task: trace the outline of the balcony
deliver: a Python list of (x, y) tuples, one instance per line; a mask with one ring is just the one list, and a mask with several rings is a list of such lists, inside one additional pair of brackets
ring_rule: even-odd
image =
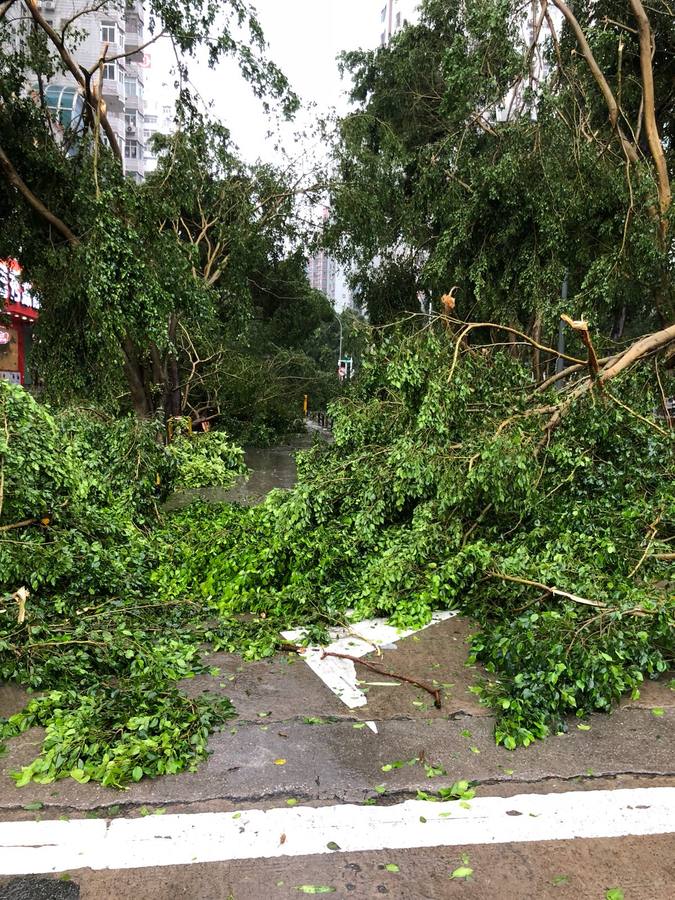
[[(141, 47), (144, 42), (143, 26), (141, 21), (135, 20), (127, 20), (127, 29), (125, 35), (125, 53), (130, 53)], [(137, 62), (143, 58), (140, 53)]]

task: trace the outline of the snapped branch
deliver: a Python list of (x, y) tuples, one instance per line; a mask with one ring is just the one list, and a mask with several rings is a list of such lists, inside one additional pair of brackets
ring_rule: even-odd
[(102, 98), (93, 96), (90, 87), (91, 73), (78, 64), (66, 46), (62, 38), (46, 20), (38, 7), (36, 0), (23, 0), (34, 20), (47, 35), (57, 50), (64, 63), (82, 89), (93, 118), (100, 115), (100, 121), (114, 155), (121, 164), (123, 158), (117, 138), (108, 118)]

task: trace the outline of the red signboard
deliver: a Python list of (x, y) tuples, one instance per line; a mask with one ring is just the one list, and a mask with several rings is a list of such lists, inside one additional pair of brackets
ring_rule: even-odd
[(24, 385), (26, 372), (26, 340), (30, 341), (30, 333), (29, 326), (38, 318), (40, 305), (38, 299), (33, 293), (30, 285), (22, 281), (22, 269), (15, 260), (0, 260), (0, 314), (4, 313), (7, 318), (0, 322), (0, 379)]
[(30, 285), (23, 282), (21, 278), (22, 270), (19, 264), (14, 260), (0, 260), (0, 301), (4, 301), (3, 308), (6, 313), (24, 320), (34, 320), (38, 318), (40, 305), (38, 299), (33, 293)]

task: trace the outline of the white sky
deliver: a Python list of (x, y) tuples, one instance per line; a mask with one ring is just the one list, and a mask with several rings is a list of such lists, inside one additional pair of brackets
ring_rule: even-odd
[[(280, 67), (303, 102), (304, 110), (298, 115), (294, 125), (283, 127), (284, 141), (289, 145), (292, 132), (309, 124), (332, 107), (344, 111), (346, 106), (345, 91), (349, 84), (340, 80), (336, 60), (339, 51), (377, 46), (379, 35), (382, 0), (253, 0), (269, 47), (269, 57)], [(213, 103), (211, 112), (229, 128), (245, 159), (252, 162), (259, 158), (278, 161), (279, 155), (274, 148), (275, 141), (269, 138), (270, 121), (232, 61), (225, 61), (212, 71), (206, 63), (190, 63), (191, 80), (206, 102)], [(152, 65), (146, 89), (146, 97), (151, 83), (171, 62), (170, 47), (155, 45), (150, 50)], [(311, 109), (311, 103), (317, 104), (315, 113)]]

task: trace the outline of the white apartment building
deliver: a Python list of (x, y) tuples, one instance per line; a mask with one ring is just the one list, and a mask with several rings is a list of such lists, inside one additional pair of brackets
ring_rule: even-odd
[[(307, 276), (312, 288), (322, 291), (328, 298), (335, 302), (336, 298), (337, 268), (336, 260), (321, 249), (307, 261)], [(321, 219), (321, 227), (326, 227), (330, 214), (329, 206), (323, 206), (320, 213)]]
[[(101, 3), (92, 3), (87, 0), (41, 0), (39, 5), (46, 20), (59, 32), (76, 15), (73, 27), (86, 35), (75, 51), (76, 60), (92, 70), (101, 58), (105, 47), (111, 60), (103, 64), (101, 75), (102, 94), (107, 106), (107, 114), (123, 155), (125, 173), (136, 180), (141, 181), (145, 172), (144, 133), (144, 72), (147, 60), (140, 48), (144, 42), (144, 13), (142, 0), (113, 0)], [(60, 122), (65, 126), (83, 105), (79, 88), (69, 74), (58, 74), (47, 87), (47, 100)]]
[(380, 0), (381, 4), (380, 15), (380, 46), (386, 46), (394, 35), (408, 23), (414, 23), (418, 17), (419, 0)]
[(174, 49), (168, 38), (164, 37), (159, 39), (148, 48), (145, 55), (146, 67), (145, 71), (144, 114), (144, 144), (145, 174), (152, 172), (157, 168), (158, 158), (152, 147), (152, 137), (156, 134), (169, 135), (173, 133), (176, 127), (175, 120), (178, 95), (176, 84), (176, 62)]

